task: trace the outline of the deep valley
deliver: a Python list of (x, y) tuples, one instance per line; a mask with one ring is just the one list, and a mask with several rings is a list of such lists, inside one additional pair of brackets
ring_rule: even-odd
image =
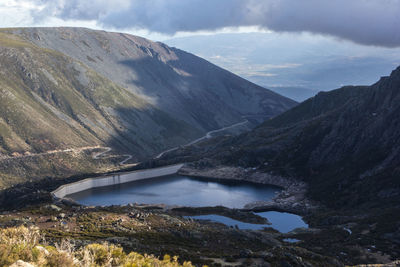
[[(187, 52), (133, 35), (77, 28), (3, 28), (0, 32), (0, 266), (16, 266), (18, 260), (33, 264), (24, 266), (357, 266), (399, 266), (400, 254), (400, 67), (370, 86), (347, 86), (317, 95), (299, 103), (254, 84)], [(163, 174), (162, 169), (179, 166), (173, 173)], [(144, 175), (150, 170), (161, 173), (150, 177)], [(134, 265), (139, 258), (150, 265)]]

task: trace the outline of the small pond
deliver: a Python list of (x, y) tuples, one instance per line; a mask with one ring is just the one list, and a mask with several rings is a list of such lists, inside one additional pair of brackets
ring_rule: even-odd
[(223, 216), (217, 215), (208, 215), (190, 216), (186, 216), (198, 220), (208, 220), (222, 223), (228, 226), (238, 227), (240, 229), (260, 230), (267, 227), (271, 227), (277, 230), (282, 233), (287, 233), (297, 228), (308, 228), (308, 225), (304, 222), (300, 216), (293, 214), (281, 212), (270, 211), (266, 212), (255, 213), (258, 215), (268, 219), (271, 225), (267, 224), (256, 224), (246, 223)]

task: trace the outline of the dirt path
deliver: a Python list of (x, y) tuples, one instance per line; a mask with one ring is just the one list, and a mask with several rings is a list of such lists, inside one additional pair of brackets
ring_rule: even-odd
[[(107, 154), (113, 150), (109, 147), (91, 146), (86, 147), (76, 148), (49, 151), (40, 153), (19, 155), (10, 157), (5, 157), (1, 159), (23, 158), (40, 156), (41, 155), (47, 155), (59, 153), (65, 153), (70, 152), (79, 153), (85, 150), (103, 149), (103, 151), (95, 153), (92, 157), (94, 159), (99, 159), (102, 157), (109, 157), (105, 154)], [(247, 119), (243, 121), (229, 126), (228, 126), (215, 130), (210, 131), (206, 133), (206, 135), (202, 137), (192, 141), (182, 146), (183, 147), (192, 145), (206, 139), (212, 138), (213, 134), (237, 127), (248, 123)], [(134, 157), (130, 154), (126, 154), (124, 155), (119, 155), (122, 157), (127, 157), (121, 161), (118, 165), (124, 165)], [(178, 146), (173, 148), (166, 150), (154, 157), (154, 159), (158, 159), (162, 157), (166, 153), (176, 150), (181, 146)], [(140, 162), (134, 163), (139, 164)]]
[[(210, 131), (206, 133), (206, 135), (193, 141), (192, 141), (185, 145), (183, 145), (183, 147), (189, 146), (199, 142), (203, 140), (211, 138), (213, 134), (220, 132), (237, 127), (245, 124), (249, 122), (246, 118), (243, 122), (238, 123), (228, 126), (215, 130)], [(177, 146), (177, 147), (172, 148), (162, 152), (155, 157), (154, 158), (154, 159), (158, 159), (160, 158), (166, 153), (176, 150), (182, 146)]]
[(97, 153), (92, 156), (93, 159), (99, 159), (99, 157), (111, 151), (113, 149), (109, 147), (103, 147), (101, 148), (105, 150), (101, 152), (99, 152)]
[[(105, 150), (97, 153), (92, 156), (93, 159), (99, 159), (101, 157), (107, 157), (106, 154), (113, 150), (109, 147), (102, 147), (100, 148)], [(122, 160), (119, 164), (119, 165), (123, 165), (127, 162), (133, 158), (133, 156), (129, 154), (124, 154), (126, 155), (119, 155), (122, 157), (126, 157), (126, 158)]]
[[(79, 153), (85, 150), (91, 150), (100, 149), (104, 150), (100, 152), (96, 152), (92, 157), (94, 159), (99, 159), (102, 157), (108, 157), (106, 154), (113, 150), (109, 147), (91, 146), (93, 147), (87, 147), (75, 148), (59, 150), (54, 150), (40, 153), (36, 153), (21, 155), (9, 157), (4, 157), (0, 159), (0, 160), (19, 159), (27, 158), (31, 157), (35, 157), (44, 155), (48, 155), (60, 153), (69, 153), (67, 152)], [(133, 156), (128, 154), (124, 155), (121, 155), (121, 157), (127, 157), (119, 163), (119, 165), (123, 165), (131, 159), (133, 158)]]

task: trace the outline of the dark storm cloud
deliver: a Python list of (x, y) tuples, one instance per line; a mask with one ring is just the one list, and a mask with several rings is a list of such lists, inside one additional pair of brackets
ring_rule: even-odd
[(125, 29), (135, 27), (146, 29), (155, 32), (170, 34), (183, 31), (216, 30), (225, 27), (256, 26), (278, 32), (309, 32), (334, 36), (367, 45), (375, 45), (391, 47), (400, 46), (400, 0), (112, 0), (93, 0), (89, 1), (81, 0), (37, 0), (46, 5), (44, 9), (37, 17), (55, 16), (64, 19), (95, 20), (101, 25), (111, 27)]
[(274, 5), (269, 5), (264, 13), (269, 15), (262, 17), (260, 24), (274, 31), (288, 31), (293, 32), (304, 31), (335, 36), (362, 44), (387, 46), (389, 47), (400, 46), (400, 0), (332, 0), (328, 1), (320, 0), (307, 0), (299, 1), (284, 0), (276, 1)]
[(215, 30), (222, 27), (233, 26), (239, 26), (245, 24), (242, 8), (246, 8), (246, 1), (240, 0), (150, 0), (142, 1), (138, 1), (131, 1), (131, 5), (129, 9), (111, 14), (102, 21), (104, 24), (118, 27), (131, 26), (137, 26), (158, 32), (171, 34), (182, 31)]

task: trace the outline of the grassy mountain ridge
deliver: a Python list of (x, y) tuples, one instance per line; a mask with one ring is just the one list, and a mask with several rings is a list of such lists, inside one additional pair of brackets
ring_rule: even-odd
[[(147, 140), (141, 131), (153, 131), (153, 139), (160, 138), (160, 142), (165, 142), (175, 145), (201, 133), (185, 123), (172, 118), (149, 103), (139, 96), (124, 89), (98, 74), (81, 63), (58, 52), (38, 47), (17, 38), (6, 38), (1, 39), (10, 46), (0, 48), (1, 80), (2, 101), (1, 110), (2, 139), (1, 146), (2, 152), (8, 154), (15, 152), (42, 152), (48, 150), (112, 143), (119, 149), (127, 148), (141, 155), (151, 154), (166, 145)], [(179, 133), (175, 132), (176, 127), (180, 127), (184, 130)], [(128, 136), (132, 134), (138, 136), (137, 140)], [(174, 135), (164, 133), (173, 130)]]
[(253, 114), (262, 115), (266, 118), (276, 115), (296, 104), (295, 102), (249, 82), (198, 57), (178, 49), (169, 47), (163, 43), (155, 42), (127, 34), (88, 30), (83, 28), (30, 28), (26, 29), (12, 29), (12, 33), (40, 47), (55, 50), (74, 58), (113, 82), (130, 91), (138, 94), (175, 118), (179, 118), (204, 131), (216, 129), (240, 121), (240, 116)]
[[(126, 34), (104, 32), (80, 28), (0, 28), (0, 158), (11, 159), (16, 156), (37, 154), (55, 150), (67, 150), (72, 148), (109, 146), (117, 153), (130, 153), (137, 160), (154, 155), (168, 148), (187, 143), (212, 130), (243, 121), (243, 117), (248, 115), (260, 118), (275, 116), (297, 103), (247, 81), (191, 54), (142, 38)], [(58, 175), (65, 168), (54, 161), (43, 173)], [(19, 181), (26, 179), (3, 171), (0, 178), (7, 184), (14, 178)], [(36, 180), (38, 172), (27, 165), (22, 173)], [(66, 172), (71, 175), (72, 168), (82, 169), (74, 163)], [(110, 162), (110, 168), (114, 168), (114, 162)], [(65, 155), (66, 160), (72, 155)]]
[(287, 109), (297, 103), (249, 82), (186, 52), (131, 35), (78, 28), (0, 28), (0, 153), (1, 157), (88, 146), (110, 146), (117, 151), (129, 151), (136, 158), (142, 158), (171, 147), (186, 143), (208, 132), (243, 120), (242, 116), (271, 117)]

